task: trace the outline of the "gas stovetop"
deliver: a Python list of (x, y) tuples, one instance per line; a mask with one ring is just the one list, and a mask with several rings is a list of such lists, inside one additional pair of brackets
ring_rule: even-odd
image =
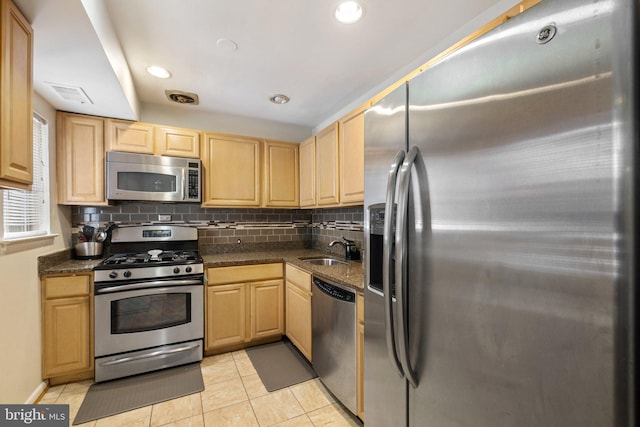
[(172, 265), (187, 264), (201, 262), (201, 258), (196, 251), (168, 251), (152, 250), (145, 253), (126, 253), (113, 255), (103, 261), (99, 266), (106, 269), (113, 268), (140, 267), (158, 265)]
[(197, 275), (203, 276), (203, 261), (197, 250), (197, 229), (193, 228), (168, 225), (161, 226), (141, 226), (117, 228), (113, 231), (111, 242), (111, 249), (112, 255), (94, 268), (94, 282), (112, 283), (117, 282), (124, 283), (143, 280), (150, 281), (181, 279)]

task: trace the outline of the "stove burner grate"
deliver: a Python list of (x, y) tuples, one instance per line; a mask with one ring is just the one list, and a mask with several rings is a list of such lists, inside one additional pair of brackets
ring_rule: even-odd
[(142, 264), (165, 263), (178, 263), (198, 260), (198, 255), (196, 252), (188, 251), (163, 251), (162, 253), (155, 255), (151, 255), (147, 253), (129, 254), (115, 254), (103, 261), (103, 265), (131, 265)]

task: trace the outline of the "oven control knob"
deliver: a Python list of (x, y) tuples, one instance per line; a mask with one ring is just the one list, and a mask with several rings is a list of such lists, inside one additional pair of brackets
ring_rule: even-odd
[(191, 273), (192, 271), (192, 267), (188, 266), (187, 266), (185, 270), (187, 273)]
[(173, 269), (173, 273), (176, 274), (180, 273), (180, 268), (176, 267)]
[(116, 271), (113, 271), (109, 273), (109, 277), (112, 279), (113, 279), (117, 278), (118, 274)]
[(127, 278), (131, 277), (132, 274), (131, 271), (125, 271), (123, 274), (125, 278)]

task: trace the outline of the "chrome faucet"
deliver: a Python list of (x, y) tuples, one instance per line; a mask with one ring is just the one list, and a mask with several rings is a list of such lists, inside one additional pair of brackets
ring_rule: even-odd
[(346, 246), (345, 243), (339, 240), (333, 240), (335, 241), (331, 241), (328, 246), (331, 247), (332, 247), (336, 244), (340, 244), (344, 246)]
[(345, 237), (342, 237), (342, 240), (334, 240), (329, 243), (328, 247), (332, 247), (336, 244), (340, 244), (344, 246), (345, 250), (345, 258), (348, 260), (356, 260), (360, 259), (360, 254), (353, 240), (346, 239)]

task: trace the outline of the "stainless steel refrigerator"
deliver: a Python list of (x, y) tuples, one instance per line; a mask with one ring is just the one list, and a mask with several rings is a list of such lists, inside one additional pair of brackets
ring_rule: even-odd
[(380, 101), (365, 113), (365, 384), (364, 405), (366, 426), (473, 426), (635, 426), (636, 248), (635, 210), (638, 155), (637, 64), (638, 0), (544, 0), (437, 63)]

